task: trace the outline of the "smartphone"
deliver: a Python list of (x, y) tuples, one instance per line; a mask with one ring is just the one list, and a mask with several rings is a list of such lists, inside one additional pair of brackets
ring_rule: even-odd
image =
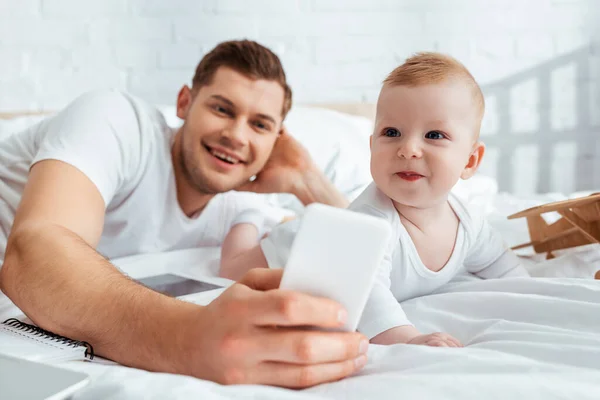
[(391, 227), (388, 221), (368, 215), (315, 203), (306, 207), (298, 232), (294, 240), (279, 288), (298, 291), (316, 296), (329, 298), (344, 306), (348, 314), (347, 321), (341, 330), (355, 332), (375, 279), (376, 272), (384, 257), (391, 233)]
[(151, 289), (172, 297), (179, 297), (202, 292), (218, 289), (223, 287), (210, 283), (188, 278), (178, 275), (168, 273), (166, 274), (157, 275), (139, 279), (138, 282)]

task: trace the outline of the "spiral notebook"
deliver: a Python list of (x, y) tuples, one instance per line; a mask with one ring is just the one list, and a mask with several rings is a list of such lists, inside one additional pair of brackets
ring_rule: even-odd
[(40, 328), (32, 324), (26, 323), (14, 318), (10, 318), (0, 324), (0, 353), (11, 356), (36, 361), (51, 363), (56, 363), (75, 360), (91, 360), (95, 357), (92, 346), (86, 342), (71, 339), (61, 336)]

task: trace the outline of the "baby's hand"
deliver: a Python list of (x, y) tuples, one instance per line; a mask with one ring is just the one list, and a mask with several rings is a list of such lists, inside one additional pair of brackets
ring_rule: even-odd
[(436, 332), (436, 333), (421, 335), (415, 337), (408, 341), (407, 344), (424, 345), (436, 347), (463, 347), (463, 345), (456, 339), (450, 335), (445, 333), (440, 332)]

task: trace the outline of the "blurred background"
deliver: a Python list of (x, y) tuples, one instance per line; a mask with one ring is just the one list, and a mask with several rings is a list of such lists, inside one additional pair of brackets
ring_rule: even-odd
[(481, 172), (497, 179), (500, 189), (521, 194), (551, 191), (570, 192), (600, 186), (600, 47), (596, 42), (599, 36), (600, 1), (590, 0), (161, 0), (0, 0), (0, 112), (57, 110), (83, 92), (96, 88), (120, 88), (156, 104), (174, 104), (180, 86), (189, 84), (199, 59), (219, 41), (242, 38), (254, 39), (271, 48), (281, 57), (294, 93), (295, 103), (339, 103), (375, 102), (384, 76), (415, 51), (435, 50), (449, 54), (466, 64), (482, 87), (488, 101), (482, 137), (491, 147)]

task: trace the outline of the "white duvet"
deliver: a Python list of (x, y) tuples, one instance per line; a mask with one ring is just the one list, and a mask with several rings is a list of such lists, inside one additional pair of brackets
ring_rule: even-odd
[[(270, 387), (248, 385), (228, 387), (189, 377), (154, 373), (122, 367), (73, 362), (67, 365), (71, 368), (88, 371), (94, 377), (91, 385), (77, 394), (76, 399), (112, 398), (117, 399), (146, 398), (205, 399), (209, 398), (294, 399), (328, 398), (345, 399), (506, 399), (511, 398), (536, 399), (600, 399), (600, 282), (590, 279), (600, 267), (600, 246), (588, 246), (566, 251), (554, 260), (540, 262), (540, 256), (524, 259), (534, 278), (484, 281), (466, 277), (447, 286), (437, 293), (404, 302), (403, 306), (409, 317), (423, 332), (444, 331), (451, 333), (467, 346), (461, 349), (449, 349), (407, 345), (385, 346), (372, 345), (369, 351), (369, 363), (360, 374), (341, 381), (301, 391), (293, 391)], [(490, 219), (512, 246), (528, 239), (524, 221), (506, 221), (505, 215), (539, 203), (562, 199), (562, 195), (547, 195), (526, 199), (494, 194), (495, 189), (483, 180), (470, 187), (458, 188), (474, 202), (484, 208)], [(155, 256), (139, 256), (119, 264), (128, 270), (147, 269), (153, 264), (163, 264), (182, 269), (186, 274), (196, 269), (204, 274), (215, 274), (218, 251), (209, 252), (199, 249)], [(523, 256), (532, 256), (531, 252), (523, 251)]]
[(77, 394), (76, 399), (112, 398), (116, 399), (149, 398), (203, 399), (212, 398), (308, 399), (314, 398), (361, 399), (412, 399), (441, 398), (445, 399), (572, 398), (600, 398), (600, 283), (592, 280), (557, 278), (488, 280), (468, 279), (448, 285), (443, 291), (402, 303), (410, 318), (423, 331), (448, 331), (467, 345), (461, 349), (437, 348), (409, 345), (371, 346), (368, 364), (360, 374), (341, 381), (316, 387), (303, 391), (295, 391), (259, 386), (223, 386), (190, 377), (154, 373), (122, 367), (77, 363), (66, 364), (71, 368), (87, 371), (94, 377), (91, 385)]

